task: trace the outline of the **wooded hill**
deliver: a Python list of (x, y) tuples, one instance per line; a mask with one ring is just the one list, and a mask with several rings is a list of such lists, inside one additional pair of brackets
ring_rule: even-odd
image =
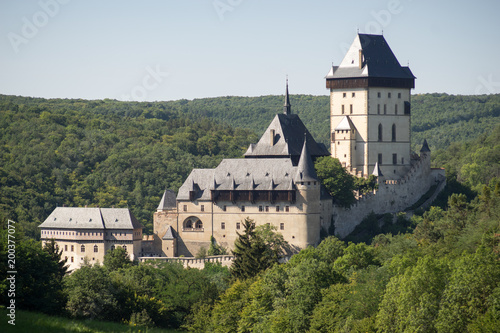
[[(111, 100), (47, 99), (0, 95), (0, 183), (2, 190), (0, 201), (0, 222), (11, 219), (24, 223), (28, 235), (38, 237), (37, 225), (45, 219), (56, 206), (102, 206), (130, 207), (135, 216), (146, 226), (146, 232), (152, 232), (152, 215), (165, 188), (177, 190), (193, 168), (213, 168), (225, 157), (241, 157), (249, 143), (256, 142), (276, 113), (282, 112), (283, 96), (241, 97), (225, 97), (163, 102), (122, 102)], [(500, 122), (500, 95), (476, 96), (452, 96), (444, 94), (414, 95), (412, 101), (413, 143), (418, 144), (426, 137), (433, 148), (446, 148), (450, 142), (465, 142), (491, 132)], [(297, 113), (317, 140), (329, 144), (328, 96), (291, 95), (292, 112)], [(451, 166), (458, 176), (465, 174), (474, 175), (483, 171), (478, 163), (461, 171), (458, 164)]]

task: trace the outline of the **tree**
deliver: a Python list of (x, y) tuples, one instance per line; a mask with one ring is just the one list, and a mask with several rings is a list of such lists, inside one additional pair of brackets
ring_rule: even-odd
[(316, 172), (321, 182), (334, 198), (336, 204), (348, 208), (355, 202), (355, 197), (353, 192), (355, 188), (354, 181), (354, 177), (348, 173), (346, 169), (342, 167), (338, 159), (332, 158), (329, 156), (321, 157), (316, 160), (315, 165)]
[(104, 267), (111, 271), (117, 270), (121, 268), (125, 268), (129, 267), (134, 263), (130, 259), (128, 255), (126, 250), (121, 247), (117, 247), (112, 250), (107, 252), (104, 257)]
[(260, 226), (256, 228), (253, 220), (246, 218), (243, 222), (244, 231), (243, 235), (238, 233), (238, 238), (235, 242), (233, 251), (232, 252), (235, 257), (231, 269), (231, 273), (234, 278), (240, 278), (244, 279), (252, 277), (276, 263), (282, 253), (288, 246), (281, 235), (274, 232), (274, 229), (268, 226)]

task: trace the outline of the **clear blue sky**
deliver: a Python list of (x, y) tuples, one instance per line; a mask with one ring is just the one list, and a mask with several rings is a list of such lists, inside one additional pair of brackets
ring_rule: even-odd
[(357, 29), (363, 33), (383, 33), (401, 64), (408, 64), (417, 77), (415, 93), (444, 92), (453, 94), (500, 93), (500, 67), (498, 63), (500, 52), (500, 0), (463, 1), (415, 0), (300, 1), (296, 0), (150, 0), (146, 1), (108, 0), (0, 0), (0, 94), (56, 98), (163, 100), (188, 99), (221, 96), (256, 96), (283, 93), (285, 77), (288, 73), (291, 94), (327, 95), (324, 78), (332, 63), (339, 64), (347, 47), (355, 37)]

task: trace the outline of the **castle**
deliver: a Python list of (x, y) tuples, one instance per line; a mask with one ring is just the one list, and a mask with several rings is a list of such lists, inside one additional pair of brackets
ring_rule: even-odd
[(330, 92), (331, 156), (337, 158), (350, 173), (359, 177), (377, 176), (379, 187), (373, 194), (358, 198), (357, 204), (348, 209), (334, 205), (330, 196), (322, 186), (315, 172), (313, 162), (316, 157), (330, 155), (321, 144), (316, 143), (297, 115), (292, 114), (287, 83), (283, 113), (277, 114), (257, 144), (251, 144), (242, 159), (225, 159), (214, 169), (194, 169), (180, 188), (177, 196), (170, 190), (165, 191), (154, 217), (154, 247), (163, 257), (193, 256), (202, 248), (209, 248), (212, 237), (221, 245), (231, 249), (241, 227), (241, 221), (248, 217), (258, 225), (269, 224), (275, 227), (291, 245), (298, 249), (319, 244), (321, 229), (330, 231), (333, 223), (336, 236), (345, 237), (372, 211), (378, 214), (401, 211), (413, 204), (435, 184), (444, 184), (444, 170), (430, 168), (430, 149), (425, 141), (419, 156), (410, 152), (411, 90), (414, 86), (415, 77), (409, 68), (400, 65), (383, 36), (379, 35), (358, 34), (339, 66), (332, 66), (326, 77), (326, 86)]
[[(287, 81), (283, 112), (276, 115), (258, 142), (249, 146), (242, 159), (224, 159), (215, 169), (194, 169), (176, 193), (166, 189), (153, 216), (154, 235), (143, 238), (140, 227), (132, 216), (120, 211), (95, 208), (57, 208), (41, 226), (43, 242), (53, 237), (70, 257), (76, 259), (75, 267), (87, 257), (94, 261), (102, 259), (106, 251), (119, 244), (130, 249), (133, 259), (141, 254), (164, 257), (194, 256), (203, 248), (208, 249), (213, 240), (230, 250), (242, 230), (242, 221), (248, 217), (258, 225), (268, 224), (274, 227), (295, 250), (319, 244), (321, 234), (331, 230), (340, 238), (347, 236), (371, 212), (379, 214), (400, 212), (414, 204), (435, 184), (437, 194), (445, 185), (444, 170), (430, 168), (430, 150), (425, 140), (418, 156), (410, 150), (411, 127), (411, 90), (414, 86), (415, 77), (408, 67), (401, 66), (383, 36), (379, 35), (358, 34), (339, 66), (332, 66), (326, 77), (326, 86), (330, 91), (331, 154), (324, 145), (316, 142), (298, 116), (292, 112)], [(318, 178), (314, 168), (314, 159), (330, 155), (338, 159), (351, 174), (360, 177), (377, 176), (378, 189), (364, 196), (358, 195), (356, 203), (349, 208), (337, 206)], [(95, 251), (87, 253), (87, 248)]]

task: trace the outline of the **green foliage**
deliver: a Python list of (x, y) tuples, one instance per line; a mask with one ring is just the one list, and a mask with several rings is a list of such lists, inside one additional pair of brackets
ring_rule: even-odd
[(344, 207), (349, 208), (355, 201), (354, 193), (353, 192), (355, 188), (354, 177), (349, 174), (346, 169), (343, 168), (338, 159), (335, 159), (328, 156), (316, 159), (315, 164), (315, 168), (318, 176), (321, 182), (332, 196), (334, 197), (335, 203)]
[(246, 218), (242, 223), (244, 230), (243, 234), (237, 233), (238, 237), (234, 245), (234, 249), (232, 252), (235, 258), (231, 267), (231, 274), (236, 279), (244, 279), (252, 277), (275, 264), (288, 247), (288, 244), (284, 240), (282, 235), (275, 232), (275, 229), (269, 226), (259, 226), (257, 229), (253, 220)]
[[(46, 247), (46, 250), (42, 249), (41, 243), (25, 237), (19, 232), (15, 232), (15, 252), (10, 252), (15, 254), (13, 261), (8, 261), (8, 234), (6, 229), (0, 229), (0, 259), (2, 263), (0, 266), (0, 274), (2, 274), (2, 279), (0, 282), (0, 304), (5, 305), (9, 304), (10, 299), (15, 299), (16, 308), (34, 311), (38, 311), (50, 314), (61, 313), (67, 298), (63, 292), (62, 278), (65, 270), (64, 265), (64, 261), (60, 259), (60, 253), (56, 248)], [(8, 263), (13, 264), (18, 274), (7, 274), (7, 271), (12, 270), (7, 268)], [(7, 280), (8, 277), (15, 280), (15, 288), (11, 292), (10, 283), (11, 280)]]
[(257, 137), (248, 130), (234, 129), (199, 116), (193, 117), (185, 113), (182, 105), (177, 102), (153, 103), (121, 102), (110, 100), (96, 101), (26, 98), (0, 95), (0, 184), (2, 191), (0, 198), (0, 221), (15, 220), (29, 237), (39, 239), (38, 225), (47, 217), (56, 206), (70, 206), (129, 207), (134, 215), (146, 228), (145, 233), (152, 233), (152, 213), (155, 209), (165, 188), (177, 190), (193, 168), (213, 168), (225, 157), (240, 157), (249, 144), (257, 141)]
[(134, 263), (130, 259), (128, 254), (126, 250), (119, 246), (118, 246), (112, 250), (108, 251), (105, 255), (103, 264), (108, 270), (113, 271), (123, 268), (129, 267)]
[(218, 244), (213, 236), (211, 236), (210, 239), (211, 243), (207, 253), (209, 256), (224, 255), (228, 254), (227, 253), (227, 249), (222, 246)]

